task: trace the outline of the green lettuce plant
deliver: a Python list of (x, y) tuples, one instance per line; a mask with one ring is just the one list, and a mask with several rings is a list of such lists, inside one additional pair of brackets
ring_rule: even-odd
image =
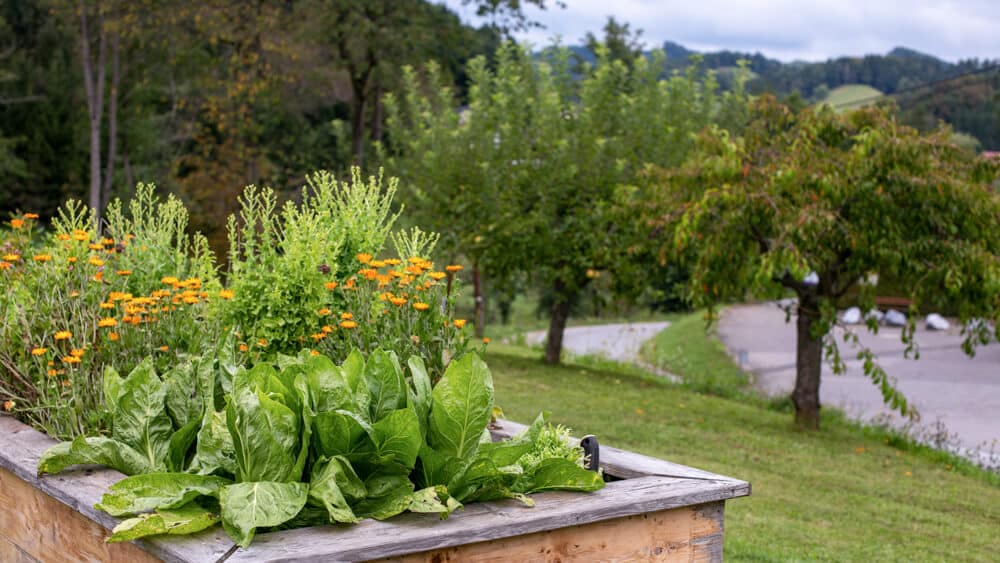
[(109, 541), (126, 541), (150, 535), (192, 533), (219, 523), (240, 546), (249, 545), (258, 529), (277, 529), (329, 523), (353, 523), (365, 518), (385, 519), (406, 511), (440, 514), (442, 518), (469, 502), (515, 497), (530, 505), (528, 494), (549, 489), (593, 491), (604, 486), (600, 474), (582, 469), (578, 449), (552, 447), (550, 439), (563, 431), (548, 428), (544, 414), (523, 434), (506, 442), (493, 442), (488, 427), (494, 410), (492, 377), (487, 366), (474, 352), (453, 360), (434, 385), (420, 356), (410, 356), (404, 369), (395, 353), (376, 349), (367, 358), (355, 350), (339, 366), (323, 355), (278, 356), (275, 363), (259, 363), (251, 369), (232, 369), (229, 359), (193, 361), (158, 378), (148, 361), (123, 379), (109, 371), (104, 391), (115, 419), (111, 438), (83, 438), (57, 445), (43, 455), (38, 472), (51, 474), (77, 463), (100, 463), (132, 475), (113, 485), (96, 507), (115, 516), (131, 516), (116, 527)]

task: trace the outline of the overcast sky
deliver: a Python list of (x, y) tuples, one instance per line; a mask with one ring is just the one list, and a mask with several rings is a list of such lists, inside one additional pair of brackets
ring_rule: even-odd
[[(545, 29), (528, 31), (517, 36), (538, 45), (547, 44), (551, 36), (560, 35), (566, 44), (577, 44), (588, 30), (598, 34), (609, 14), (642, 30), (646, 47), (660, 46), (664, 40), (671, 40), (698, 51), (726, 49), (761, 53), (782, 60), (821, 60), (842, 55), (882, 54), (896, 46), (905, 46), (952, 61), (964, 58), (1000, 58), (1000, 0), (661, 0), (565, 0), (566, 8), (550, 7), (546, 12), (531, 8), (527, 10), (532, 19), (545, 25)], [(462, 0), (444, 0), (469, 23), (477, 23), (474, 8), (462, 5)]]

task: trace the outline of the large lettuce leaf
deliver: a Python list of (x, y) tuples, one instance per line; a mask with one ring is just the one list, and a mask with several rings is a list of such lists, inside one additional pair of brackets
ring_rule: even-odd
[(129, 475), (144, 473), (154, 470), (150, 465), (148, 458), (127, 445), (108, 437), (79, 437), (71, 442), (64, 442), (56, 445), (44, 452), (39, 461), (38, 474), (58, 473), (73, 465), (92, 464), (102, 465)]
[(493, 406), (493, 384), (491, 374), (485, 363), (475, 354), (469, 353), (452, 362), (432, 392), (432, 408), (429, 419), (428, 444), (441, 454), (460, 459), (471, 459), (478, 448), (480, 437), (490, 420)]
[(201, 496), (217, 497), (219, 488), (231, 482), (220, 477), (174, 473), (150, 473), (128, 477), (112, 485), (95, 508), (102, 510), (114, 516), (119, 516), (149, 511), (155, 509), (167, 509), (178, 508)]
[(278, 526), (295, 517), (307, 503), (309, 484), (294, 482), (243, 482), (220, 488), (220, 498), (223, 526), (234, 542), (244, 548), (250, 544), (257, 528)]
[(161, 534), (182, 535), (195, 533), (213, 526), (219, 521), (220, 517), (217, 512), (202, 507), (194, 503), (183, 507), (156, 511), (125, 520), (113, 529), (112, 535), (108, 538), (107, 542), (117, 542), (133, 540), (148, 536)]
[(299, 481), (302, 477), (294, 473), (300, 451), (300, 441), (301, 415), (259, 388), (253, 378), (237, 376), (229, 403), (226, 408), (226, 422), (233, 441), (238, 482), (252, 482), (265, 481), (288, 482)]

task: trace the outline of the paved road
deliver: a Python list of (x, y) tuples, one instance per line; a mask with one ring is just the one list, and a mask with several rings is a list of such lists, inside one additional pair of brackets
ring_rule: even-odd
[[(959, 331), (934, 332), (918, 327), (916, 338), (921, 350), (919, 360), (904, 359), (899, 329), (883, 327), (876, 336), (869, 334), (861, 327), (857, 327), (862, 334), (862, 342), (876, 351), (887, 373), (898, 380), (899, 387), (921, 414), (921, 425), (927, 428), (939, 421), (967, 448), (989, 448), (993, 443), (996, 452), (1000, 453), (1000, 344), (995, 343), (978, 349), (974, 359), (961, 352)], [(785, 324), (785, 314), (775, 304), (732, 306), (723, 313), (718, 330), (719, 337), (736, 358), (745, 351), (746, 368), (756, 374), (756, 385), (767, 393), (789, 393), (794, 385), (795, 361), (795, 324)], [(839, 406), (849, 414), (866, 420), (889, 414), (876, 387), (864, 375), (859, 361), (850, 361), (846, 375), (837, 376), (825, 365), (821, 389), (821, 401), (825, 404)], [(842, 355), (846, 358), (854, 358), (846, 344), (841, 344)]]
[[(639, 351), (642, 344), (653, 337), (668, 326), (669, 322), (645, 322), (639, 323), (614, 324), (572, 327), (567, 328), (564, 335), (564, 349), (576, 355), (599, 355), (616, 361), (635, 362), (639, 360)], [(525, 336), (527, 344), (535, 345), (543, 343), (546, 337), (546, 331), (528, 332)]]

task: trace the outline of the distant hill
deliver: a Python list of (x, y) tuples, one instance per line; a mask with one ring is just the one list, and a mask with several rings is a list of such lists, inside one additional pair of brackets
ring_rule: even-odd
[(827, 96), (818, 101), (829, 105), (839, 110), (843, 110), (854, 109), (872, 103), (884, 94), (882, 92), (870, 86), (861, 84), (851, 84), (837, 87), (829, 92)]

